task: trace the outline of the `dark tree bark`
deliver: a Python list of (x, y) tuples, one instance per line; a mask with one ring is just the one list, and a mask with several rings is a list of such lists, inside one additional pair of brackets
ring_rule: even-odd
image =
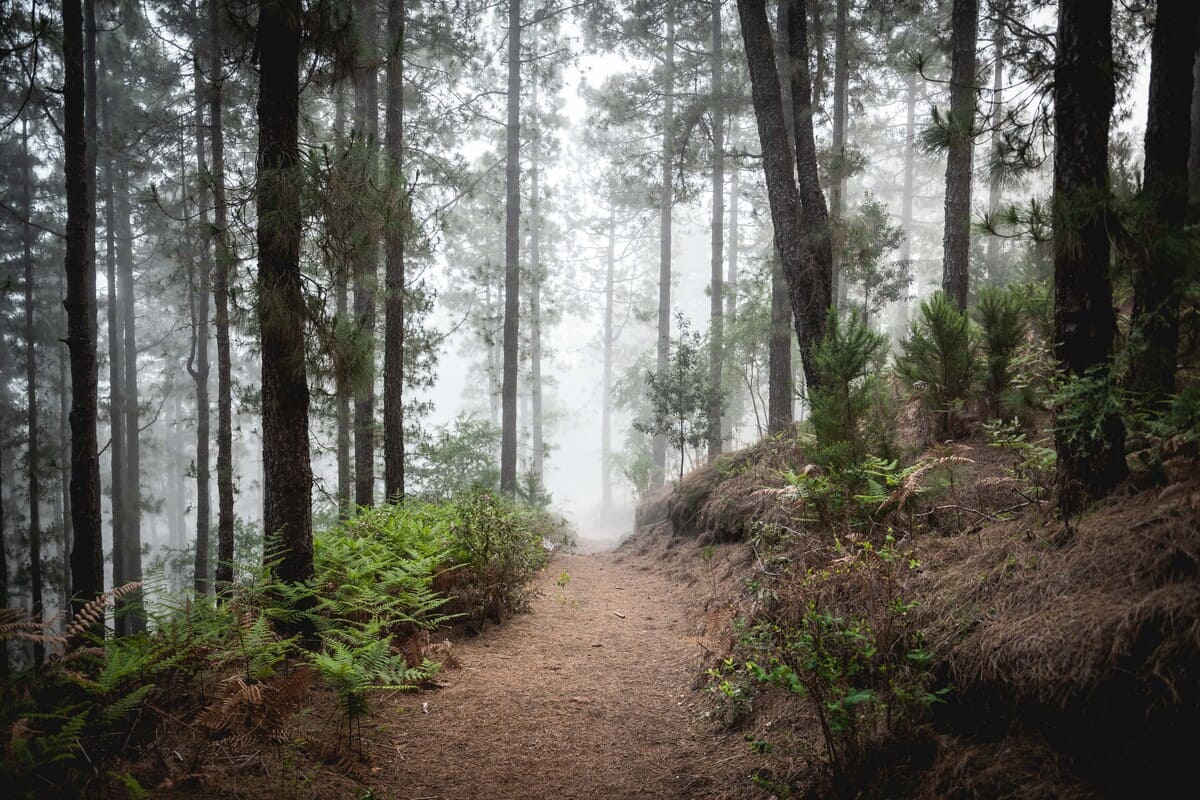
[[(365, 373), (361, 377), (355, 394), (354, 411), (355, 501), (360, 508), (374, 505), (375, 463), (375, 344), (377, 275), (377, 244), (373, 232), (365, 231), (360, 234), (354, 268), (353, 304), (359, 332), (363, 339)], [(356, 62), (354, 71), (355, 129), (361, 144), (367, 148), (365, 178), (375, 179), (377, 162), (374, 155), (378, 137), (378, 57), (375, 0), (357, 0), (355, 11), (357, 34)]]
[[(665, 11), (665, 41), (662, 127), (663, 132), (660, 196), (659, 200), (660, 232), (659, 283), (656, 371), (660, 381), (664, 379), (668, 368), (670, 349), (670, 338), (672, 251), (672, 218), (674, 194), (673, 180), (674, 132), (675, 123), (674, 116), (676, 25), (674, 0), (667, 0)], [(652, 485), (660, 486), (665, 479), (667, 440), (665, 435), (654, 436), (652, 451), (653, 463)]]
[(234, 537), (234, 496), (232, 450), (232, 391), (229, 306), (230, 293), (229, 282), (235, 259), (228, 240), (228, 210), (225, 185), (223, 124), (222, 120), (223, 96), (221, 11), (217, 0), (209, 0), (209, 118), (212, 159), (211, 179), (214, 207), (214, 225), (212, 234), (215, 256), (212, 285), (215, 310), (214, 321), (217, 355), (218, 386), (217, 390), (218, 424), (217, 441), (218, 543), (215, 576), (218, 597), (224, 595), (233, 582)]
[(1191, 131), (1188, 164), (1189, 202), (1195, 215), (1196, 208), (1200, 206), (1200, 50), (1197, 51), (1193, 64), (1193, 91), (1191, 107)]
[(205, 100), (208, 90), (202, 74), (202, 53), (194, 55), (195, 143), (196, 164), (200, 175), (198, 194), (198, 217), (202, 233), (198, 255), (192, 262), (193, 279), (189, 287), (193, 327), (190, 354), (187, 369), (195, 384), (197, 417), (196, 440), (196, 545), (194, 579), (194, 591), (201, 597), (206, 596), (210, 589), (209, 545), (211, 524), (210, 481), (209, 322), (209, 297), (212, 268), (208, 202), (207, 140), (204, 119)]
[(1174, 392), (1179, 335), (1180, 283), (1186, 270), (1188, 257), (1184, 228), (1188, 214), (1188, 161), (1191, 138), (1193, 79), (1200, 6), (1191, 0), (1159, 0), (1151, 44), (1151, 63), (1142, 202), (1144, 241), (1134, 273), (1134, 297), (1131, 345), (1134, 350), (1129, 378), (1129, 387), (1160, 404)]
[[(72, 593), (71, 574), (71, 545), (73, 537), (70, 490), (71, 468), (71, 439), (68, 421), (70, 408), (70, 400), (68, 394), (68, 358), (61, 349), (57, 354), (59, 415), (57, 420), (58, 432), (57, 450), (59, 467), (59, 492), (61, 496), (62, 524), (63, 583), (64, 597), (70, 597)], [(65, 276), (60, 272), (57, 277), (57, 291), (59, 296), (65, 296)], [(65, 328), (65, 319), (60, 317), (60, 329)]]
[[(796, 164), (788, 141), (771, 34), (763, 0), (738, 0), (738, 9), (752, 85), (752, 99), (757, 122), (776, 245), (787, 281), (808, 391), (821, 386), (815, 363), (815, 350), (824, 336), (826, 315), (831, 303), (831, 274), (827, 214), (816, 173), (815, 157), (810, 161), (807, 157), (809, 150), (816, 151), (812, 140), (811, 101), (806, 58), (791, 58), (796, 130), (796, 152), (805, 155), (799, 166), (799, 187), (796, 178)], [(789, 48), (796, 52), (807, 51), (806, 23), (802, 7), (794, 0), (789, 18)], [(812, 201), (804, 204), (802, 225), (801, 195)], [(825, 223), (810, 224), (810, 219)]]
[(392, 196), (386, 225), (384, 385), (384, 460), (385, 496), (388, 501), (401, 500), (405, 493), (405, 448), (403, 403), (404, 393), (405, 321), (405, 236), (408, 219), (407, 195), (403, 183), (404, 120), (403, 69), (405, 22), (405, 0), (389, 0), (387, 23), (388, 58), (387, 63), (386, 147)]
[[(710, 286), (710, 338), (709, 369), (711, 385), (719, 390), (723, 385), (722, 371), (724, 350), (724, 173), (725, 164), (724, 141), (725, 119), (722, 74), (724, 68), (722, 48), (722, 0), (712, 0), (711, 58), (711, 77), (713, 142)], [(723, 402), (721, 397), (714, 392), (714, 399), (708, 410), (710, 425), (710, 435), (708, 443), (708, 456), (711, 461), (722, 453), (723, 446), (721, 416)]]
[(83, 16), (80, 0), (64, 0), (62, 7), (63, 20), (64, 114), (63, 120), (67, 209), (65, 271), (68, 287), (64, 304), (68, 316), (67, 345), (71, 359), (72, 403), (70, 417), (72, 435), (71, 456), (71, 508), (74, 539), (71, 557), (74, 610), (103, 592), (103, 559), (101, 534), (99, 462), (97, 452), (97, 386), (95, 280), (94, 264), (89, 263), (87, 241), (94, 231), (94, 207), (88, 205), (89, 185), (94, 183), (94, 172), (89, 174), (85, 124)]
[(953, 0), (951, 27), (952, 61), (950, 90), (951, 94), (950, 110), (946, 122), (948, 129), (948, 145), (946, 175), (944, 240), (943, 289), (948, 299), (960, 310), (966, 309), (969, 284), (969, 263), (971, 186), (973, 162), (973, 134), (976, 103), (976, 65), (978, 0)]
[(520, 0), (508, 0), (509, 20), (506, 149), (506, 196), (505, 263), (502, 382), (500, 490), (504, 493), (514, 497), (517, 487), (517, 389), (519, 350), (520, 271), (519, 264), (520, 232), (520, 70)]
[[(24, 217), (22, 228), (22, 257), (24, 264), (24, 305), (26, 352), (26, 392), (27, 458), (29, 505), (28, 527), (30, 562), (31, 614), (40, 625), (43, 621), (43, 583), (40, 508), (41, 498), (40, 477), (39, 406), (37, 394), (37, 367), (34, 289), (33, 229), (30, 223), (33, 211), (32, 200), (32, 166), (29, 145), (28, 121), (22, 112), (21, 119), (22, 166), (22, 210)], [(34, 640), (34, 663), (41, 664), (44, 648), (40, 641)]]
[[(1068, 377), (1100, 381), (1099, 392), (1110, 379), (1115, 323), (1109, 274), (1110, 248), (1107, 223), (1111, 202), (1108, 178), (1108, 139), (1111, 113), (1115, 98), (1110, 2), (1097, 3), (1092, 0), (1060, 0), (1054, 85), (1055, 117), (1054, 249), (1055, 283), (1054, 337), (1056, 358)], [(1103, 496), (1125, 476), (1124, 427), (1118, 414), (1112, 413), (1095, 422), (1101, 434), (1067, 430), (1056, 420), (1056, 442), (1058, 457), (1059, 505), (1066, 516), (1077, 512), (1087, 500)]]
[[(768, 343), (768, 374), (767, 427), (768, 433), (778, 433), (788, 429), (794, 422), (794, 397), (790, 308), (787, 281), (782, 269), (780, 259), (776, 253), (771, 262), (771, 322)], [(778, 64), (784, 65), (780, 71), (780, 89), (781, 105), (788, 138), (788, 148), (795, 150), (795, 120), (789, 52), (789, 21), (791, 13), (803, 13), (803, 9), (797, 9), (787, 2), (781, 2), (777, 8), (775, 55)]]
[(260, 58), (260, 82), (256, 113), (259, 121), (257, 206), (258, 288), (257, 304), (262, 343), (262, 403), (265, 557), (274, 565), (275, 578), (289, 582), (305, 581), (313, 574), (311, 502), (312, 484), (308, 430), (309, 399), (304, 348), (304, 304), (299, 263), (302, 218), (296, 182), (301, 181), (298, 144), (299, 74), (302, 11), (300, 0), (264, 0), (260, 8), (257, 41)]

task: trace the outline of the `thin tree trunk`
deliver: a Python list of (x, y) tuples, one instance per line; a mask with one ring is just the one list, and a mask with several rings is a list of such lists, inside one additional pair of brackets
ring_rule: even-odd
[(194, 359), (189, 358), (188, 371), (195, 383), (197, 414), (196, 445), (196, 485), (197, 489), (196, 546), (194, 589), (197, 595), (206, 597), (211, 587), (208, 553), (211, 524), (210, 482), (209, 325), (209, 306), (210, 276), (212, 271), (208, 206), (208, 179), (204, 114), (206, 88), (202, 76), (201, 59), (198, 53), (194, 60), (195, 134), (196, 161), (200, 179), (198, 185), (198, 217), (203, 234), (199, 243), (198, 264), (193, 254), (193, 274), (198, 270), (198, 276), (190, 284), (194, 324), (192, 344)]
[[(22, 227), (22, 254), (24, 265), (24, 305), (26, 352), (27, 459), (29, 502), (28, 530), (30, 563), (31, 613), (40, 626), (43, 622), (43, 587), (40, 506), (41, 499), (40, 476), (39, 408), (37, 394), (37, 366), (34, 291), (33, 229), (30, 223), (33, 214), (32, 197), (32, 170), (29, 142), (28, 121), (22, 112), (21, 119), (22, 170), (22, 210), (25, 218)], [(34, 663), (41, 664), (44, 648), (40, 640), (34, 640)]]
[[(71, 544), (73, 537), (70, 490), (71, 468), (71, 441), (68, 424), (70, 405), (68, 397), (68, 363), (63, 351), (57, 351), (59, 412), (58, 419), (58, 436), (59, 490), (61, 497), (63, 534), (62, 549), (63, 554), (62, 577), (65, 598), (71, 598)], [(65, 296), (65, 280), (61, 271), (57, 278), (57, 296)], [(61, 324), (60, 329), (66, 326)]]
[[(836, 0), (835, 21), (835, 50), (832, 139), (832, 162), (829, 191), (829, 209), (830, 225), (836, 236), (841, 236), (845, 202), (844, 197), (847, 179), (846, 148), (847, 139), (849, 58), (848, 41), (848, 0)], [(843, 271), (840, 247), (834, 247), (832, 251), (833, 265), (834, 301), (840, 307), (844, 306), (847, 298), (847, 287)]]
[(127, 503), (125, 495), (126, 452), (124, 393), (124, 342), (118, 294), (115, 211), (114, 168), (113, 154), (116, 148), (116, 139), (111, 102), (111, 88), (107, 75), (104, 84), (104, 97), (98, 98), (103, 116), (105, 132), (105, 145), (103, 159), (105, 210), (106, 315), (108, 352), (110, 454), (110, 487), (112, 538), (112, 566), (114, 587), (126, 583), (124, 560), (118, 556), (126, 548), (127, 528), (125, 517)]
[(602, 507), (606, 512), (612, 509), (612, 463), (611, 414), (613, 382), (615, 252), (616, 230), (616, 203), (610, 200), (607, 234), (605, 287), (605, 304), (603, 330), (603, 379), (601, 433)]
[(1191, 128), (1188, 164), (1189, 200), (1191, 206), (1196, 207), (1200, 206), (1200, 50), (1197, 51), (1193, 64), (1193, 90), (1190, 121)]
[(89, 173), (88, 141), (85, 126), (83, 15), (80, 0), (64, 0), (62, 5), (63, 23), (63, 59), (64, 145), (67, 209), (65, 271), (68, 285), (64, 305), (68, 315), (67, 344), (71, 359), (72, 403), (70, 418), (72, 434), (71, 471), (71, 498), (74, 545), (72, 551), (72, 581), (75, 611), (103, 592), (103, 558), (101, 536), (99, 463), (97, 453), (97, 390), (95, 281), (94, 264), (88, 262), (88, 238), (94, 233), (94, 202), (89, 206), (89, 186), (94, 186), (94, 169)]
[(384, 385), (384, 428), (385, 496), (388, 501), (399, 501), (405, 495), (404, 378), (405, 336), (405, 273), (404, 248), (408, 214), (407, 195), (403, 177), (404, 125), (403, 70), (405, 22), (405, 5), (403, 0), (389, 0), (387, 25), (389, 49), (387, 64), (386, 149), (388, 159), (391, 199), (386, 227)]
[[(344, 362), (337, 370), (335, 391), (336, 397), (336, 431), (337, 499), (340, 519), (347, 519), (353, 514), (351, 451), (352, 421), (351, 396), (352, 392)], [(351, 266), (341, 259), (335, 266), (335, 317), (340, 326), (348, 317), (348, 285)], [(345, 130), (345, 86), (343, 81), (336, 87), (335, 114), (335, 138), (339, 158), (345, 158), (346, 153)], [(346, 356), (343, 352), (339, 357), (344, 361)]]
[(311, 501), (312, 481), (308, 429), (309, 403), (304, 340), (304, 304), (299, 263), (302, 219), (297, 183), (301, 178), (298, 139), (299, 115), (299, 65), (302, 17), (300, 0), (266, 0), (261, 4), (257, 36), (260, 59), (260, 82), (256, 113), (259, 121), (257, 219), (271, 222), (258, 225), (258, 313), (262, 344), (262, 407), (265, 556), (277, 579), (288, 582), (304, 581), (313, 574)]
[[(1006, 28), (1007, 2), (1002, 2), (999, 7), (994, 29), (993, 52), (994, 63), (993, 72), (991, 131), (991, 147), (994, 155), (998, 150), (1001, 142), (1001, 125), (1004, 114), (1003, 92), (1004, 86), (1004, 62), (1006, 42)], [(985, 259), (988, 282), (993, 285), (1001, 285), (999, 270), (1001, 247), (1000, 236), (988, 236)], [(990, 219), (995, 219), (1000, 207), (1002, 196), (1002, 187), (998, 181), (989, 181), (988, 213)]]
[(708, 444), (708, 456), (711, 461), (721, 454), (723, 446), (721, 419), (723, 396), (719, 391), (723, 386), (722, 372), (724, 344), (724, 229), (724, 128), (725, 122), (722, 74), (724, 68), (722, 48), (722, 0), (712, 0), (711, 63), (711, 75), (713, 142), (710, 289), (710, 339), (709, 368), (711, 385), (714, 390), (712, 402), (708, 410), (710, 432)]
[(782, 270), (779, 257), (775, 254), (772, 260), (771, 287), (771, 324), (768, 351), (768, 433), (778, 433), (788, 429), (794, 422), (791, 348), (792, 332), (789, 326), (789, 303), (787, 282)]
[(503, 493), (514, 497), (517, 489), (517, 393), (519, 350), (520, 273), (519, 264), (520, 234), (520, 37), (520, 0), (508, 0), (508, 70), (506, 148), (506, 207), (503, 341), (501, 404), (501, 441), (500, 488)]
[[(1109, 276), (1110, 246), (1107, 223), (1111, 201), (1108, 179), (1108, 141), (1111, 111), (1115, 100), (1110, 2), (1096, 3), (1091, 0), (1060, 0), (1054, 85), (1056, 145), (1055, 150), (1054, 217), (1055, 355), (1067, 377), (1100, 383), (1090, 390), (1095, 393), (1108, 392), (1116, 324)], [(1059, 504), (1065, 516), (1073, 515), (1088, 501), (1102, 496), (1125, 477), (1124, 424), (1114, 411), (1093, 422), (1094, 432), (1069, 430), (1057, 419), (1055, 429), (1058, 458)]]
[[(911, 262), (914, 221), (916, 142), (917, 74), (911, 71), (906, 78), (906, 111), (903, 192), (902, 200), (901, 223), (904, 234), (900, 254), (904, 261)], [(908, 326), (909, 308), (909, 299), (906, 293), (899, 303), (898, 325), (899, 331), (897, 338), (903, 337)]]
[[(376, 292), (377, 288), (377, 251), (375, 231), (361, 231), (355, 265), (353, 301), (364, 358), (365, 372), (359, 376), (354, 405), (355, 501), (360, 508), (374, 505), (375, 463), (375, 355)], [(377, 65), (378, 57), (375, 0), (358, 0), (355, 9), (357, 33), (357, 54), (354, 75), (355, 103), (354, 113), (355, 127), (361, 146), (365, 148), (365, 169), (360, 177), (365, 180), (375, 179), (377, 162), (374, 156), (378, 135), (378, 88)]]
[[(739, 231), (740, 165), (734, 160), (731, 168), (729, 214), (728, 259), (724, 293), (725, 299), (725, 327), (732, 327), (736, 321), (738, 308)], [(744, 407), (744, 396), (734, 380), (729, 387), (728, 406), (722, 418), (722, 440), (733, 448), (734, 426), (741, 418)]]
[(234, 256), (229, 240), (224, 167), (223, 96), (221, 11), (217, 0), (208, 0), (210, 42), (209, 117), (212, 157), (211, 178), (214, 206), (214, 222), (213, 235), (215, 257), (212, 286), (215, 309), (214, 319), (217, 356), (218, 383), (217, 392), (218, 424), (217, 441), (218, 541), (215, 577), (218, 597), (224, 595), (233, 580), (234, 536), (234, 499), (232, 445), (232, 389), (229, 310), (230, 278), (234, 263)]
[[(140, 520), (141, 515), (139, 434), (140, 420), (137, 360), (135, 291), (134, 285), (130, 195), (127, 166), (121, 159), (115, 159), (114, 179), (118, 297), (121, 306), (124, 360), (123, 409), (125, 415), (124, 432), (126, 437), (125, 472), (123, 476), (125, 536), (122, 556), (125, 581), (136, 581), (142, 578)], [(118, 631), (127, 634), (141, 632), (145, 627), (145, 616), (140, 593), (133, 593), (120, 600), (117, 607), (129, 609), (122, 615), (118, 614)], [(117, 86), (123, 85), (123, 80), (118, 79)]]
[(1191, 106), (1194, 89), (1193, 78), (1200, 7), (1190, 0), (1159, 0), (1152, 40), (1148, 117), (1145, 138), (1144, 184), (1142, 192), (1145, 244), (1134, 275), (1134, 296), (1131, 343), (1136, 357), (1131, 359), (1130, 387), (1160, 405), (1174, 392), (1179, 338), (1179, 310), (1181, 285), (1188, 263), (1184, 226), (1187, 220), (1188, 198), (1187, 165), (1191, 136)]
[(530, 295), (529, 315), (530, 321), (530, 378), (531, 472), (536, 482), (535, 489), (540, 491), (544, 486), (544, 460), (545, 456), (543, 406), (541, 290), (543, 277), (540, 256), (540, 177), (539, 164), (540, 130), (536, 75), (530, 80), (532, 118), (535, 124), (531, 139), (529, 263)]
[(949, 145), (947, 153), (945, 207), (943, 289), (948, 299), (960, 310), (966, 309), (969, 286), (969, 264), (971, 189), (973, 162), (973, 134), (976, 103), (976, 65), (978, 0), (952, 0), (952, 62), (950, 110), (947, 120)]
[[(667, 0), (665, 12), (666, 38), (664, 61), (664, 74), (662, 128), (663, 138), (659, 208), (660, 216), (660, 246), (657, 351), (656, 368), (660, 381), (665, 378), (668, 367), (670, 344), (672, 249), (673, 176), (674, 138), (675, 48), (675, 0)], [(668, 441), (665, 435), (654, 436), (652, 485), (659, 486), (664, 482)]]

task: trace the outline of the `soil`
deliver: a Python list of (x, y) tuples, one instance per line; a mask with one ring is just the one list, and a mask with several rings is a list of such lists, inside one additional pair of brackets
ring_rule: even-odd
[(739, 734), (718, 732), (703, 714), (709, 704), (696, 686), (704, 644), (690, 634), (691, 590), (637, 561), (621, 563), (613, 554), (558, 555), (539, 577), (532, 610), (478, 636), (453, 643), (453, 653), (460, 665), (439, 675), (440, 688), (379, 703), (374, 718), (378, 730), (367, 732), (371, 784), (377, 797), (464, 800), (475, 798), (724, 798), (763, 796), (749, 781), (752, 754)]

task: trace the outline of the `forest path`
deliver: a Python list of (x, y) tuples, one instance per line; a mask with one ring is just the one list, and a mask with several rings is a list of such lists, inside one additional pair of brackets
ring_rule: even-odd
[(754, 795), (755, 791), (746, 776), (749, 749), (738, 735), (716, 733), (700, 716), (705, 700), (694, 687), (699, 646), (689, 635), (684, 590), (664, 576), (607, 554), (557, 555), (538, 578), (531, 611), (453, 646), (462, 666), (438, 676), (445, 688), (398, 698), (380, 707), (374, 717), (384, 730), (365, 737), (372, 741), (373, 782), (380, 797), (443, 800), (522, 798), (722, 798)]

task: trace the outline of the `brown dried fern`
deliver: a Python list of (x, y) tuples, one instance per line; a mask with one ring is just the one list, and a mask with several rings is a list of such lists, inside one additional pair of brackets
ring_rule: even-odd
[(144, 583), (138, 581), (134, 581), (115, 588), (106, 593), (100, 595), (87, 603), (75, 614), (71, 623), (64, 632), (63, 638), (67, 640), (75, 639), (91, 628), (104, 620), (106, 608), (109, 602), (115, 602), (123, 597), (141, 589)]
[(221, 697), (206, 707), (196, 718), (196, 723), (215, 734), (230, 733), (239, 736), (254, 732), (274, 736), (279, 733), (291, 712), (306, 698), (314, 682), (314, 674), (306, 666), (277, 677), (270, 682), (256, 682), (240, 674), (231, 676), (221, 682), (224, 688)]
[(923, 476), (937, 467), (947, 464), (974, 464), (974, 460), (962, 456), (950, 455), (930, 459), (922, 463), (911, 473), (905, 477), (889, 497), (879, 507), (875, 513), (880, 513), (895, 508), (902, 508), (921, 487), (920, 482)]

